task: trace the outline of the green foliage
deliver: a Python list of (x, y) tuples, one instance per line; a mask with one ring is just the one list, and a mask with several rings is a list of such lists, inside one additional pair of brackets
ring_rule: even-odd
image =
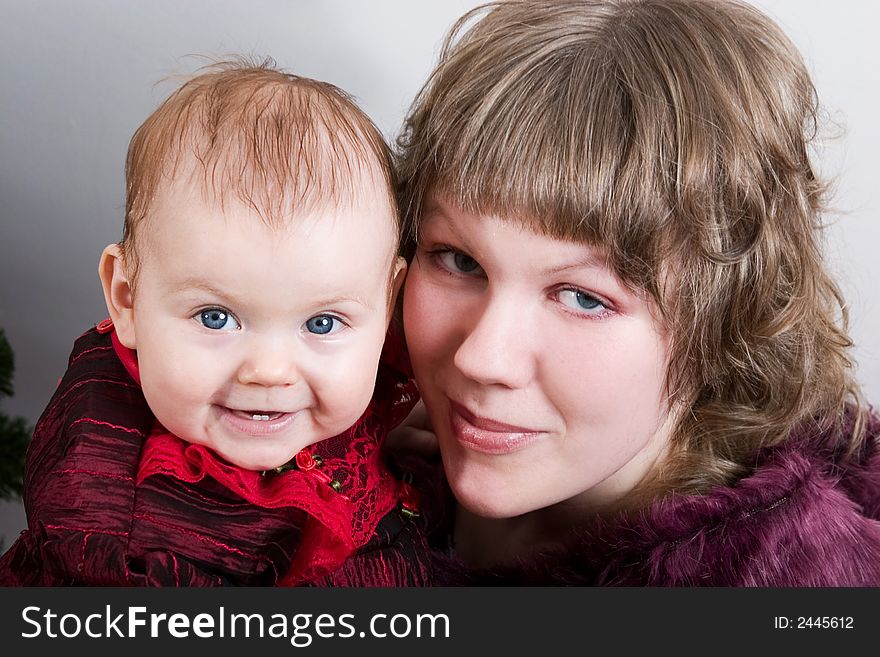
[[(12, 499), (21, 496), (22, 490), (25, 454), (31, 434), (31, 429), (22, 417), (12, 418), (0, 412), (0, 499)], [(3, 330), (0, 328), (0, 398), (12, 396), (14, 390), (12, 382), (14, 371), (14, 355)]]
[(12, 384), (12, 380), (14, 372), (14, 357), (11, 346), (5, 336), (4, 330), (0, 327), (0, 396), (12, 396), (14, 391)]

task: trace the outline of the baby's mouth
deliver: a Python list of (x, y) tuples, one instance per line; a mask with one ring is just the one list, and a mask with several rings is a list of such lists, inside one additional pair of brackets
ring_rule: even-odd
[(246, 420), (259, 421), (269, 421), (274, 420), (284, 415), (284, 413), (262, 410), (233, 410), (233, 414)]
[(240, 409), (227, 406), (218, 406), (219, 418), (230, 429), (235, 433), (248, 436), (271, 436), (286, 431), (299, 415), (300, 411), (292, 411), (260, 409)]

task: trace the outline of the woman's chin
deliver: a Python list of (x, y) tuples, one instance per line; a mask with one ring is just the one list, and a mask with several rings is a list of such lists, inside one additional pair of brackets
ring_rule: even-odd
[(533, 505), (527, 504), (527, 496), (511, 495), (510, 491), (518, 489), (514, 486), (500, 481), (491, 483), (472, 477), (450, 478), (450, 486), (458, 504), (474, 515), (484, 518), (501, 519), (515, 517), (534, 510)]

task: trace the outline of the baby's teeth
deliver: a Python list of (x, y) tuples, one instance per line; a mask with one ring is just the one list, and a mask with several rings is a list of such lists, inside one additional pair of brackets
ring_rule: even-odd
[(252, 420), (265, 421), (269, 420), (269, 415), (259, 414), (253, 414), (252, 416)]

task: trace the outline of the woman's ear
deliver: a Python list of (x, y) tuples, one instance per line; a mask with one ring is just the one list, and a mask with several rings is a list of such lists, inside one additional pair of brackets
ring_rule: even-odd
[(407, 266), (406, 260), (402, 257), (398, 257), (394, 266), (393, 272), (390, 279), (391, 283), (389, 288), (388, 311), (387, 315), (389, 319), (393, 314), (399, 293), (406, 276)]
[(98, 272), (101, 282), (107, 308), (118, 338), (123, 345), (131, 349), (136, 349), (136, 344), (133, 313), (133, 296), (131, 282), (125, 268), (121, 250), (118, 244), (111, 244), (106, 247), (102, 253), (99, 263)]

